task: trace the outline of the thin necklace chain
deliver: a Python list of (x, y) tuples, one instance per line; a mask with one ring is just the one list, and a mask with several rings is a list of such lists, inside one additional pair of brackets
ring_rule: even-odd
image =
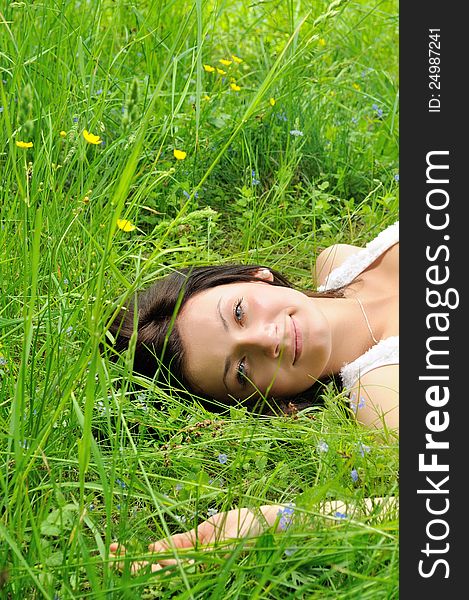
[(358, 297), (359, 296), (354, 296), (357, 301), (360, 307), (367, 325), (370, 334), (373, 341), (377, 344), (379, 343), (377, 339), (376, 339), (374, 335), (367, 316), (365, 310), (361, 301)]

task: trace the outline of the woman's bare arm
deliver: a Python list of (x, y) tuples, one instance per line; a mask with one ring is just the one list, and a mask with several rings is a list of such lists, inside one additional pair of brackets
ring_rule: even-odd
[(363, 375), (351, 391), (350, 396), (350, 405), (359, 423), (369, 428), (391, 430), (397, 434), (399, 430), (399, 364), (390, 364), (376, 368)]
[[(218, 543), (245, 538), (257, 537), (272, 527), (278, 532), (288, 528), (294, 517), (295, 510), (292, 505), (271, 504), (261, 506), (257, 509), (239, 508), (217, 514), (204, 521), (192, 530), (165, 538), (149, 544), (148, 549), (151, 554), (150, 560), (134, 562), (131, 567), (132, 573), (149, 566), (153, 572), (165, 566), (178, 563), (174, 556), (167, 558), (166, 554), (179, 550), (192, 549), (198, 546), (211, 546)], [(380, 515), (388, 514), (398, 509), (397, 497), (379, 498), (366, 498), (361, 508), (339, 501), (328, 501), (319, 507), (318, 514), (323, 516), (332, 523), (345, 517), (354, 518), (370, 515), (376, 510), (380, 510)], [(122, 559), (125, 555), (126, 549), (117, 543), (113, 543), (110, 547), (110, 558)], [(117, 568), (123, 568), (123, 562), (117, 561)]]

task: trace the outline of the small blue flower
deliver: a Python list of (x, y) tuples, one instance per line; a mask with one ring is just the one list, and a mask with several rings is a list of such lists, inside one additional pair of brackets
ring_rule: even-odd
[(0, 106), (0, 112), (1, 114), (4, 110), (4, 107), (2, 106)]
[(73, 332), (73, 328), (74, 327), (70, 326), (66, 329), (66, 334), (69, 335)]
[(218, 456), (218, 460), (220, 464), (226, 464), (226, 463), (228, 459), (227, 455), (224, 453), (220, 453)]
[(281, 113), (277, 113), (276, 115), (278, 119), (285, 122), (287, 121), (287, 117), (285, 113), (283, 112)]
[(88, 507), (89, 511), (94, 511), (95, 507), (96, 506), (92, 503), (90, 503)]
[(351, 120), (353, 122), (351, 123), (357, 124), (358, 122), (358, 118), (354, 117), (353, 116)]
[(77, 123), (78, 121), (78, 117), (74, 117), (73, 120), (74, 123)]
[(178, 491), (182, 490), (184, 487), (185, 486), (181, 483), (177, 483), (175, 486), (175, 490)]
[(285, 507), (278, 511), (278, 516), (280, 516), (279, 524), (279, 528), (282, 530), (288, 529), (292, 522), (294, 514), (295, 507), (295, 503), (290, 503)]
[(399, 182), (399, 174), (395, 174), (394, 176), (394, 180), (397, 182)]
[(321, 440), (317, 445), (317, 451), (320, 452), (324, 452), (322, 453), (328, 452), (329, 448), (328, 443), (323, 440)]
[[(182, 191), (184, 192), (182, 192), (184, 196), (188, 199), (189, 199), (191, 195), (185, 190)], [(194, 195), (195, 198), (198, 198), (198, 192), (195, 192)]]
[(357, 481), (359, 477), (358, 473), (356, 469), (352, 469), (351, 474), (350, 474), (353, 481), (355, 482)]
[(116, 478), (116, 484), (123, 489), (127, 488), (126, 487), (126, 486), (125, 482), (124, 482), (118, 478)]
[(293, 129), (289, 131), (290, 135), (294, 136), (296, 137), (305, 135), (303, 133), (303, 132), (297, 129)]
[(107, 414), (107, 409), (103, 401), (99, 400), (96, 403), (96, 407), (98, 411), (101, 415), (103, 415)]
[(365, 453), (369, 453), (371, 449), (370, 447), (360, 442), (358, 444), (358, 449), (361, 456), (364, 457)]
[(373, 105), (372, 103), (372, 109), (376, 111), (378, 110), (378, 105), (374, 103)]
[(217, 514), (218, 513), (217, 509), (213, 508), (209, 508), (207, 511), (207, 516), (210, 517), (211, 517)]
[(66, 278), (64, 278), (63, 283), (64, 285), (68, 285), (69, 284), (69, 280)]
[(7, 359), (5, 357), (1, 356), (0, 357), (0, 366), (5, 366), (7, 363)]
[(344, 513), (338, 512), (338, 511), (334, 513), (334, 517), (335, 517), (339, 519), (346, 519), (347, 517), (348, 516)]
[(356, 412), (358, 408), (359, 409), (364, 408), (366, 405), (366, 401), (365, 399), (362, 395), (358, 401), (357, 400), (357, 396), (355, 392), (351, 394), (350, 402), (350, 406), (352, 410)]
[(224, 479), (220, 477), (221, 478), (216, 479), (212, 478), (209, 479), (209, 484), (221, 487), (223, 487), (224, 483), (225, 483)]
[(101, 88), (96, 91), (96, 95), (101, 95), (103, 91)]
[(286, 549), (285, 548), (284, 554), (289, 557), (290, 556), (294, 554), (297, 550), (297, 548), (295, 547), (291, 547)]
[(256, 185), (260, 184), (260, 180), (256, 178), (256, 174), (255, 170), (252, 170), (252, 185)]

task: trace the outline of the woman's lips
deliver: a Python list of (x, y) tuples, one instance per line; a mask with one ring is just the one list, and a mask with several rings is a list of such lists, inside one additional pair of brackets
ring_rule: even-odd
[(291, 318), (293, 326), (294, 335), (293, 342), (293, 360), (292, 364), (296, 363), (300, 356), (302, 351), (303, 343), (301, 331), (298, 325), (292, 317)]

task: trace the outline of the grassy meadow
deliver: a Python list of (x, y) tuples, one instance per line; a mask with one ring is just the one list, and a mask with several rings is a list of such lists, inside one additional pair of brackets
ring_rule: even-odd
[[(129, 355), (116, 365), (99, 351), (111, 318), (134, 292), (179, 267), (224, 262), (260, 263), (282, 271), (297, 285), (311, 287), (314, 259), (324, 247), (337, 242), (364, 244), (398, 217), (399, 156), (398, 5), (397, 0), (318, 1), (140, 0), (45, 0), (1, 3), (0, 12), (0, 510), (0, 597), (8, 599), (342, 599), (372, 600), (398, 598), (398, 520), (395, 514), (325, 519), (317, 508), (326, 500), (340, 499), (360, 506), (365, 497), (398, 495), (398, 440), (386, 432), (380, 436), (355, 424), (332, 386), (325, 394), (325, 406), (282, 417), (257, 417), (236, 406), (222, 415), (142, 379), (135, 393)], [(293, 502), (303, 519), (279, 535), (269, 531), (254, 540), (240, 540), (229, 548), (186, 551), (183, 561), (155, 573), (130, 574), (130, 561), (143, 557), (149, 542), (191, 528), (211, 514), (239, 506), (254, 506)], [(122, 573), (113, 569), (107, 546), (116, 539), (127, 546), (129, 562)]]

